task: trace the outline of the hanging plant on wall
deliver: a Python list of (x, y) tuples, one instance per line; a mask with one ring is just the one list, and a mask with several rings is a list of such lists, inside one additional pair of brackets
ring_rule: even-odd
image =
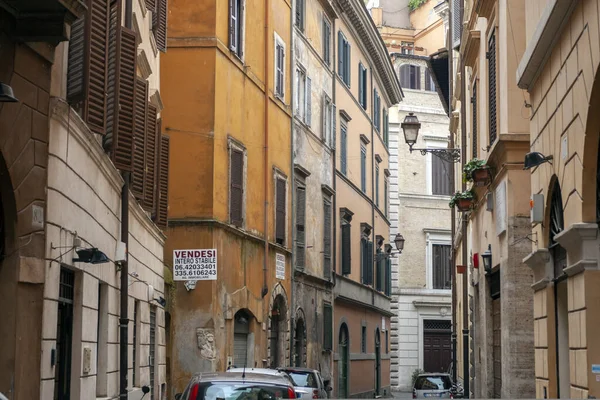
[(450, 208), (456, 207), (459, 211), (463, 212), (468, 211), (472, 209), (474, 205), (476, 200), (476, 196), (473, 190), (469, 190), (464, 192), (456, 192), (452, 197), (449, 203)]
[(425, 4), (428, 0), (410, 0), (408, 6), (411, 12), (415, 10), (421, 6), (421, 5)]
[(464, 165), (463, 170), (463, 183), (474, 182), (476, 186), (483, 186), (491, 181), (491, 170), (489, 166), (487, 166), (484, 160), (474, 158)]

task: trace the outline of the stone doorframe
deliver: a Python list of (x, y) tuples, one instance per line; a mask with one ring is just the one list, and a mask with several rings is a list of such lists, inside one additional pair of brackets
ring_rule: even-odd
[(268, 334), (267, 365), (271, 365), (272, 350), (271, 347), (272, 321), (271, 312), (278, 296), (282, 297), (286, 310), (286, 316), (287, 322), (285, 330), (281, 330), (281, 324), (279, 328), (279, 335), (284, 335), (279, 337), (279, 340), (283, 340), (283, 354), (278, 356), (283, 359), (283, 365), (278, 365), (278, 367), (289, 366), (290, 362), (290, 325), (291, 319), (288, 315), (292, 312), (289, 304), (287, 295), (284, 287), (280, 283), (276, 283), (269, 301), (268, 316), (268, 325), (267, 330)]

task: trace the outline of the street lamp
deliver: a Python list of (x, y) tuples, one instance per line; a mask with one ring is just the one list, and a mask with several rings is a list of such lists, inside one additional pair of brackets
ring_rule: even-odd
[(491, 245), (492, 244), (488, 245), (488, 249), (482, 254), (481, 255), (483, 263), (484, 268), (486, 272), (487, 273), (491, 272), (492, 266), (492, 258)]
[(411, 153), (415, 150), (420, 151), (422, 155), (426, 155), (427, 153), (431, 153), (439, 158), (448, 162), (460, 162), (460, 149), (443, 148), (433, 149), (423, 149), (413, 148), (417, 141), (420, 128), (421, 128), (421, 124), (418, 120), (417, 116), (410, 112), (405, 118), (401, 126), (404, 132), (405, 142), (409, 145), (409, 149)]
[(394, 242), (399, 254), (401, 254), (403, 250), (405, 241), (404, 237), (399, 233), (395, 236)]

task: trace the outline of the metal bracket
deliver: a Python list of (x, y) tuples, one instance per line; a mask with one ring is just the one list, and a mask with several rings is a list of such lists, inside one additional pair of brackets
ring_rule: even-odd
[(415, 149), (411, 148), (410, 151), (416, 150), (420, 151), (422, 155), (427, 155), (425, 154), (430, 153), (447, 162), (455, 163), (460, 162), (461, 156), (460, 149), (443, 148), (419, 149)]

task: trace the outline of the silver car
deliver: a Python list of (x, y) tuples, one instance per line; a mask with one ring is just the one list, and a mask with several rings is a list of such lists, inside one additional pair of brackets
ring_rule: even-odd
[(294, 381), (290, 375), (284, 371), (278, 369), (262, 368), (241, 368), (237, 367), (235, 368), (230, 368), (226, 371), (229, 373), (238, 373), (247, 372), (256, 373), (275, 376), (279, 376), (283, 377), (289, 381), (294, 387), (295, 385)]
[(286, 368), (279, 368), (279, 370), (284, 371), (291, 376), (294, 382), (294, 386), (297, 394), (300, 394), (303, 400), (320, 399), (324, 399), (328, 398), (328, 391), (331, 391), (331, 387), (328, 387), (324, 382), (319, 371), (314, 369), (297, 367), (288, 367)]
[(193, 376), (185, 389), (182, 393), (177, 393), (174, 400), (263, 400), (296, 399), (296, 394), (292, 385), (286, 377), (279, 375), (268, 375), (245, 371), (243, 372), (211, 373), (204, 373)]
[(413, 398), (453, 398), (452, 393), (453, 385), (452, 380), (449, 374), (439, 373), (426, 373), (418, 375), (413, 386)]

